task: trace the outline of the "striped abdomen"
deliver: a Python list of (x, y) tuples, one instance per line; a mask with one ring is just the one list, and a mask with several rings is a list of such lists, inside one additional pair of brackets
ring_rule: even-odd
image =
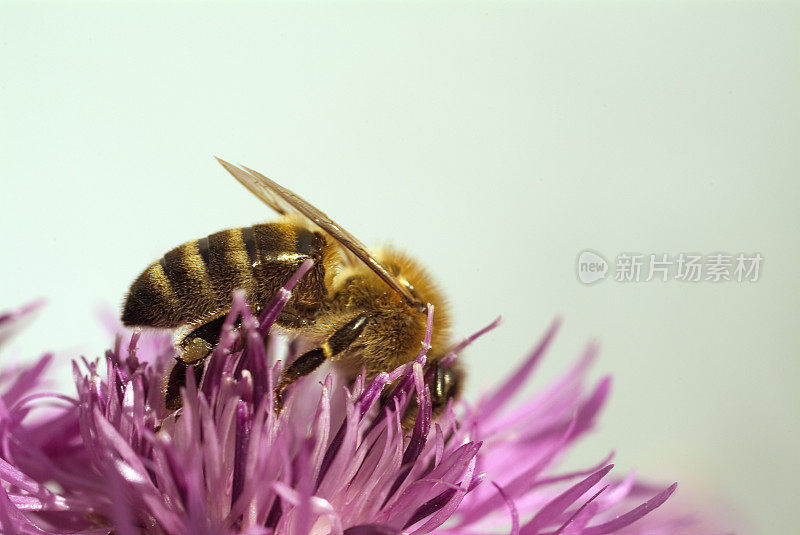
[(311, 309), (325, 298), (323, 253), (328, 244), (323, 234), (289, 222), (276, 222), (225, 230), (174, 248), (148, 267), (132, 284), (124, 305), (122, 317), (123, 324), (171, 328), (202, 319), (230, 307), (232, 291), (239, 288), (246, 290), (251, 305), (260, 306), (268, 302), (307, 257), (315, 261), (314, 266), (296, 288), (288, 306), (298, 305)]

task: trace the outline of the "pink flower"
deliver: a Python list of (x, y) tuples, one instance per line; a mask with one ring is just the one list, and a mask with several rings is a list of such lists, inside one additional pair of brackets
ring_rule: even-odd
[[(290, 390), (283, 412), (275, 412), (272, 391), (282, 365), (274, 359), (281, 341), (266, 334), (289, 294), (285, 289), (257, 320), (253, 317), (242, 294), (236, 296), (219, 345), (212, 354), (200, 386), (189, 373), (179, 417), (163, 409), (162, 380), (175, 355), (169, 337), (118, 336), (116, 346), (106, 353), (105, 366), (83, 359), (72, 364), (77, 391), (76, 398), (40, 391), (48, 356), (26, 370), (0, 372), (0, 532), (6, 534), (304, 534), (489, 533), (585, 535), (612, 533), (689, 533), (688, 519), (675, 516), (644, 517), (667, 500), (677, 485), (656, 489), (636, 482), (633, 477), (611, 478), (610, 456), (587, 470), (563, 473), (556, 470), (558, 460), (578, 438), (590, 431), (610, 389), (607, 377), (587, 393), (581, 385), (595, 350), (591, 347), (570, 372), (534, 397), (512, 406), (511, 399), (528, 379), (556, 334), (558, 321), (551, 326), (536, 349), (506, 381), (474, 405), (464, 401), (449, 405), (440, 418), (432, 422), (430, 396), (423, 373), (432, 316), (422, 350), (415, 361), (367, 382), (363, 375), (348, 389), (333, 372), (320, 381), (307, 377)], [(33, 309), (0, 316), (0, 344)], [(412, 398), (418, 405), (414, 429), (404, 435), (400, 419)], [(495, 323), (459, 345), (449, 359), (478, 336), (494, 327)], [(380, 396), (389, 382), (397, 385), (390, 395)]]

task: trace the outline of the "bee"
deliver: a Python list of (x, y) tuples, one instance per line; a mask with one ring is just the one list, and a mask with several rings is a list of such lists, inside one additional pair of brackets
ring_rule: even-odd
[(431, 377), (430, 390), (434, 414), (439, 414), (449, 399), (459, 396), (464, 376), (459, 365), (440, 366), (449, 334), (449, 320), (442, 296), (421, 265), (405, 254), (390, 248), (371, 251), (317, 208), (292, 192), (252, 169), (236, 166), (216, 158), (229, 173), (278, 214), (276, 221), (225, 230), (179, 245), (148, 266), (132, 284), (124, 302), (121, 321), (127, 326), (175, 329), (178, 357), (165, 383), (165, 406), (170, 410), (181, 408), (180, 391), (189, 372), (201, 382), (205, 361), (218, 342), (234, 289), (245, 289), (249, 305), (258, 313), (308, 258), (314, 261), (312, 267), (296, 286), (273, 328), (302, 339), (311, 348), (284, 368), (275, 388), (275, 399), (280, 408), (284, 389), (328, 361), (353, 380), (365, 367), (368, 379), (415, 359), (427, 328), (427, 302), (435, 305), (431, 345), (425, 377)]

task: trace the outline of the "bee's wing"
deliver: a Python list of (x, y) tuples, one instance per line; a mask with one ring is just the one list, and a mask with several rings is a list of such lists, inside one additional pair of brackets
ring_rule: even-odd
[(217, 157), (220, 164), (235, 178), (257, 197), (280, 214), (300, 213), (321, 228), (371, 269), (412, 306), (425, 305), (417, 302), (410, 294), (380, 262), (374, 258), (367, 248), (349, 232), (342, 228), (321, 211), (294, 193), (278, 184), (262, 174), (244, 166), (237, 167)]
[[(285, 215), (300, 212), (293, 208), (291, 204), (284, 201), (281, 197), (277, 195), (274, 189), (270, 187), (268, 183), (257, 180), (255, 177), (233, 165), (217, 157), (215, 157), (220, 164), (235, 178), (252, 193), (280, 215)], [(291, 196), (293, 193), (288, 192)], [(269, 182), (275, 183), (270, 180)]]

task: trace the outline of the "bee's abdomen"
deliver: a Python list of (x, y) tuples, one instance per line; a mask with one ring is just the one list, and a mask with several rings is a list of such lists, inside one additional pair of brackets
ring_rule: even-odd
[[(309, 231), (282, 223), (269, 223), (221, 231), (196, 241), (188, 242), (168, 252), (158, 261), (154, 262), (134, 281), (124, 305), (122, 320), (125, 324), (169, 328), (176, 327), (205, 317), (229, 306), (234, 289), (245, 289), (251, 303), (262, 304), (280, 288), (308, 255), (297, 252)], [(320, 262), (318, 269), (323, 270)]]

